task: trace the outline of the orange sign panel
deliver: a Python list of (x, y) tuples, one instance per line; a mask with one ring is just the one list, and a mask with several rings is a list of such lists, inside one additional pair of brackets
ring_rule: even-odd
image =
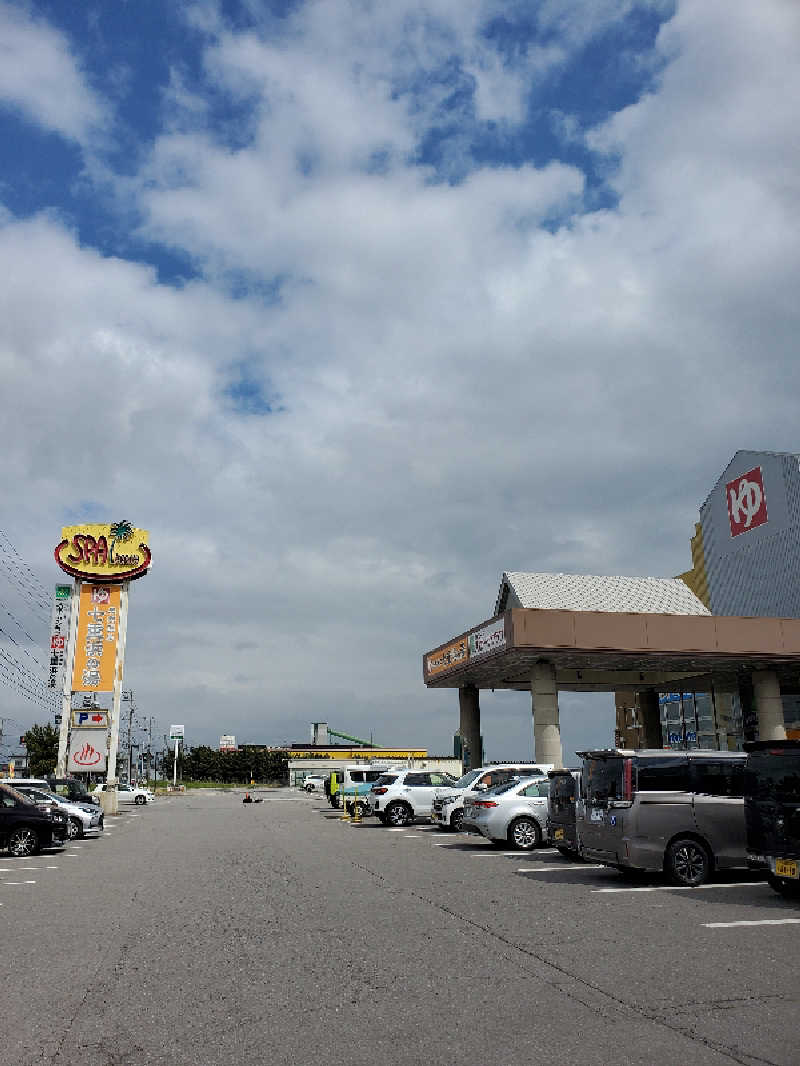
[(117, 585), (95, 585), (83, 584), (80, 591), (78, 623), (72, 684), (72, 691), (98, 691), (107, 692), (113, 690), (120, 614), (121, 588)]
[(428, 676), (433, 676), (441, 672), (466, 663), (468, 656), (468, 646), (466, 637), (462, 637), (431, 654), (427, 656), (426, 663)]

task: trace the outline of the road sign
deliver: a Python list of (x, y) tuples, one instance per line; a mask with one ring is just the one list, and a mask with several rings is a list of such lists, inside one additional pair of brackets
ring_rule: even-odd
[(170, 740), (178, 740), (184, 738), (184, 724), (180, 724), (176, 725), (170, 725)]

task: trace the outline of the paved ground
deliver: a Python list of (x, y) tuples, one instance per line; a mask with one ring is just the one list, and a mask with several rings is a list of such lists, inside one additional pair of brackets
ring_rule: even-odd
[(474, 838), (446, 835), (424, 825), (396, 832), (370, 821), (350, 827), (318, 800), (285, 790), (248, 807), (232, 794), (176, 796), (110, 820), (106, 836), (24, 861), (0, 857), (0, 914), (6, 970), (1, 1061), (18, 1066), (118, 1066), (248, 1064), (439, 1066), (560, 1066), (781, 1064), (800, 1063), (800, 910), (748, 875), (721, 878), (715, 886), (693, 891), (670, 890), (657, 880), (627, 884), (610, 870), (567, 863), (553, 850), (521, 855), (503, 853)]

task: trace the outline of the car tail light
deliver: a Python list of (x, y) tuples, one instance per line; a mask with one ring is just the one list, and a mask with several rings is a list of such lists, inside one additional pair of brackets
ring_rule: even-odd
[(632, 772), (633, 762), (632, 758), (625, 758), (623, 761), (623, 800), (630, 801), (633, 799), (633, 776)]
[(372, 788), (371, 790), (374, 794), (378, 795), (382, 795), (388, 792), (388, 787), (379, 787), (377, 788)]
[(473, 806), (483, 808), (493, 808), (499, 805), (494, 801), (484, 801), (480, 800), (478, 801), (473, 801)]

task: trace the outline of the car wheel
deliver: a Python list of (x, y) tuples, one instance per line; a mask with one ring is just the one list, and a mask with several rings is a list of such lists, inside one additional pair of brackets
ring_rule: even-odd
[(710, 875), (712, 867), (711, 858), (705, 846), (692, 838), (683, 838), (673, 842), (668, 848), (665, 859), (665, 871), (670, 881), (674, 884), (686, 887), (695, 887), (704, 883)]
[(541, 831), (538, 824), (533, 818), (521, 817), (514, 820), (509, 827), (508, 834), (508, 845), (517, 850), (531, 850), (539, 846), (541, 842)]
[(358, 818), (364, 817), (366, 813), (366, 809), (364, 805), (359, 802), (354, 803), (356, 804), (351, 804), (351, 813), (355, 813)]
[(450, 828), (455, 832), (459, 833), (462, 829), (464, 813), (462, 809), (454, 811), (450, 819)]
[(770, 886), (773, 890), (786, 898), (800, 898), (800, 881), (778, 877), (772, 874), (768, 874), (767, 879)]
[(36, 853), (39, 849), (39, 840), (38, 835), (35, 829), (28, 827), (21, 827), (14, 830), (9, 834), (7, 846), (10, 854), (15, 857), (26, 857)]
[(388, 823), (394, 827), (404, 827), (410, 824), (413, 820), (413, 811), (404, 803), (393, 803), (387, 808), (386, 815)]
[(146, 796), (136, 796), (133, 802), (137, 805), (144, 805), (146, 802)]
[(80, 839), (83, 835), (83, 826), (80, 820), (76, 817), (70, 817), (68, 821), (67, 830), (67, 835), (69, 840)]

